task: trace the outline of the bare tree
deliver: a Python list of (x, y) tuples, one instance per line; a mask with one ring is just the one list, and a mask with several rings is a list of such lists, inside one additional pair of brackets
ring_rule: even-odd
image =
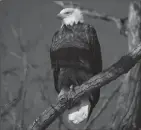
[[(111, 129), (118, 130), (137, 130), (141, 129), (141, 123), (140, 125), (141, 115), (141, 110), (140, 103), (141, 95), (140, 97), (141, 91), (141, 65), (139, 61), (125, 76), (125, 78), (123, 82), (123, 84), (120, 90), (120, 94), (118, 100), (116, 110), (113, 116), (112, 121), (109, 125), (110, 130)], [(129, 8), (128, 25), (128, 41), (129, 51), (134, 49), (136, 46), (140, 45), (141, 41), (141, 2), (134, 2), (132, 3), (131, 3)]]
[[(15, 96), (12, 100), (7, 103), (3, 105), (0, 105), (0, 121), (4, 119), (5, 116), (10, 114), (12, 108), (16, 107), (18, 103), (22, 103), (21, 104), (20, 121), (17, 121), (15, 125), (15, 129), (18, 129), (25, 130), (26, 128), (24, 121), (25, 105), (25, 98), (27, 90), (28, 84), (28, 80), (31, 67), (32, 69), (36, 69), (38, 66), (39, 65), (31, 64), (28, 61), (28, 52), (32, 49), (39, 43), (40, 37), (40, 35), (34, 42), (34, 44), (29, 43), (28, 41), (24, 41), (22, 38), (22, 31), (20, 28), (20, 33), (18, 33), (16, 29), (11, 25), (12, 32), (14, 36), (18, 42), (20, 46), (21, 52), (22, 52), (21, 55), (19, 55), (14, 52), (5, 52), (7, 53), (14, 56), (22, 61), (23, 69), (23, 76), (20, 77), (20, 88), (19, 88), (17, 96)], [(5, 77), (9, 75), (14, 76), (19, 76), (16, 73), (16, 71), (20, 69), (19, 67), (14, 67), (7, 69), (3, 71), (0, 74), (2, 74), (3, 77)], [(1, 50), (0, 52), (4, 52), (7, 51), (3, 49), (6, 49), (4, 44), (2, 43), (1, 42), (0, 50)], [(0, 58), (1, 59), (3, 59), (3, 53), (1, 53)], [(0, 93), (1, 91), (1, 81), (0, 83)], [(0, 75), (0, 81), (2, 80)], [(0, 65), (0, 69), (1, 71), (1, 67)], [(0, 64), (2, 63), (1, 61)], [(0, 95), (1, 97), (1, 93)]]

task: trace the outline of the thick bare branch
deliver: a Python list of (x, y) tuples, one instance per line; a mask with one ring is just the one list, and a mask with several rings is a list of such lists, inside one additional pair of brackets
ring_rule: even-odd
[[(99, 88), (107, 84), (113, 80), (114, 80), (122, 74), (124, 74), (128, 72), (136, 63), (141, 57), (141, 45), (138, 45), (129, 54), (124, 56), (116, 63), (112, 65), (112, 66), (105, 70), (101, 73), (95, 76), (88, 81), (84, 84), (75, 88), (75, 90), (76, 94), (72, 96), (74, 103), (74, 104), (81, 99), (81, 98), (84, 94), (89, 93), (92, 89)], [(43, 130), (49, 126), (53, 121), (65, 111), (67, 103), (68, 103), (67, 97), (64, 97), (64, 100), (60, 101), (55, 105), (53, 106), (52, 104), (51, 107), (49, 109), (44, 111), (34, 122), (29, 129), (34, 130)], [(126, 18), (123, 20), (116, 18), (112, 16), (101, 14), (93, 10), (82, 8), (80, 7), (83, 12), (84, 13), (90, 17), (102, 19), (108, 21), (112, 21), (116, 23), (117, 26), (121, 31), (124, 27), (125, 31), (124, 30), (126, 36), (127, 35), (126, 30), (127, 32), (127, 26), (124, 25), (126, 20), (127, 22), (128, 18)], [(58, 3), (63, 7), (65, 7), (65, 5), (61, 3), (62, 4)], [(139, 40), (135, 41), (133, 42), (135, 43), (141, 41)], [(71, 2), (71, 6), (73, 6), (73, 5)], [(77, 5), (78, 4), (74, 5), (77, 6)], [(67, 7), (69, 6), (68, 4)], [(127, 23), (125, 24), (127, 25)]]
[[(133, 48), (132, 49), (132, 53), (130, 49), (130, 53), (122, 57), (118, 62), (114, 64), (110, 67), (99, 74), (93, 77), (88, 81), (80, 86), (77, 86), (75, 89), (75, 95), (72, 96), (74, 102), (73, 104), (80, 100), (83, 95), (90, 92), (91, 91), (96, 88), (100, 88), (105, 85), (109, 83), (117, 78), (121, 75), (127, 73), (136, 63), (141, 57), (141, 45), (139, 44), (139, 45)], [(31, 130), (43, 130), (49, 126), (54, 120), (64, 112), (68, 103), (68, 98), (66, 97), (64, 97), (64, 99), (58, 102), (57, 103), (57, 104), (53, 106), (53, 105), (47, 110), (44, 111), (34, 122), (29, 128)], [(81, 9), (83, 12), (84, 13), (91, 17), (96, 18), (102, 19), (108, 21), (112, 21), (116, 23), (117, 26), (121, 31), (124, 27), (125, 31), (124, 30), (126, 36), (127, 34), (127, 27), (126, 25), (125, 27), (125, 21), (129, 21), (131, 20), (127, 18), (122, 21), (123, 20), (113, 17), (114, 16), (104, 15), (100, 14), (93, 10), (82, 8)], [(134, 41), (134, 42), (136, 46), (138, 41), (140, 44), (140, 39)], [(62, 4), (63, 2), (60, 4), (59, 2), (59, 4), (64, 7), (66, 6)], [(72, 2), (71, 5), (72, 6), (73, 6)], [(129, 26), (131, 30), (131, 26)], [(134, 31), (134, 26), (133, 29)], [(127, 26), (127, 22), (126, 24)], [(77, 7), (77, 4), (76, 5)]]
[[(114, 64), (110, 67), (99, 74), (91, 78), (91, 79), (80, 86), (77, 86), (75, 89), (75, 95), (72, 96), (74, 103), (72, 104), (74, 104), (81, 99), (81, 98), (84, 94), (88, 93), (96, 88), (100, 88), (105, 85), (109, 83), (117, 78), (121, 75), (127, 73), (134, 65), (135, 67), (136, 62), (141, 58), (141, 45), (139, 45), (128, 54), (122, 57), (118, 62)], [(31, 130), (43, 130), (49, 126), (52, 122), (66, 110), (68, 102), (68, 98), (66, 97), (64, 97), (64, 99), (56, 103), (57, 104), (53, 106), (53, 105), (48, 109), (43, 112), (34, 122), (29, 128)]]

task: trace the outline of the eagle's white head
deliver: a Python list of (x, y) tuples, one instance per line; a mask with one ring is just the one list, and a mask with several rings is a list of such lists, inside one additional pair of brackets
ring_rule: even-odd
[(62, 20), (62, 24), (65, 25), (63, 24), (68, 25), (73, 25), (74, 23), (77, 24), (78, 22), (83, 23), (84, 21), (83, 13), (82, 13), (80, 9), (76, 8), (66, 8), (62, 10), (61, 10), (59, 14), (56, 16)]

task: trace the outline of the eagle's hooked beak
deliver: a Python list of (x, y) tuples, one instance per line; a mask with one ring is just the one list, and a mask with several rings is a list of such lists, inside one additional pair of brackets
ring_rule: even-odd
[(57, 14), (57, 18), (60, 19), (64, 18), (63, 17), (62, 14), (58, 13), (60, 14)]

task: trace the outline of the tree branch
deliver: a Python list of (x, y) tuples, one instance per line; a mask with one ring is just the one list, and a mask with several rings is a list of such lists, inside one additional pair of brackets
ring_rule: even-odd
[[(89, 80), (80, 86), (75, 87), (75, 95), (72, 96), (74, 102), (73, 105), (80, 100), (83, 95), (90, 92), (96, 88), (100, 88), (105, 85), (109, 83), (117, 78), (121, 75), (127, 73), (134, 65), (135, 67), (136, 62), (141, 58), (141, 45), (139, 45), (128, 54), (122, 57), (118, 62), (114, 64), (110, 67), (97, 75), (93, 77)], [(48, 109), (43, 112), (33, 123), (29, 128), (31, 130), (43, 130), (46, 128), (59, 116), (67, 109), (68, 100), (67, 96), (66, 99), (64, 96), (64, 99), (56, 103), (57, 104), (53, 106), (53, 105)]]
[(23, 87), (21, 86), (18, 92), (17, 98), (16, 96), (11, 102), (10, 102), (1, 107), (1, 111), (0, 116), (2, 118), (9, 113), (10, 110), (18, 104), (21, 99), (22, 96), (20, 95), (22, 95)]

